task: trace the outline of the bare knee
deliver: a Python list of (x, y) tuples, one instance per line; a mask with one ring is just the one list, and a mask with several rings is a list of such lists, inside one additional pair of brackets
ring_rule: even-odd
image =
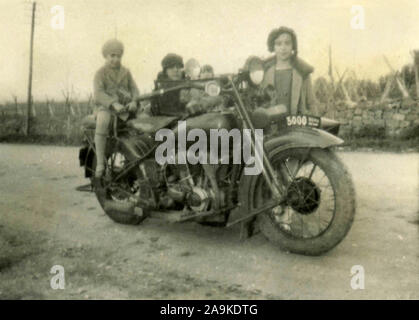
[(95, 133), (98, 134), (103, 135), (107, 135), (109, 130), (109, 126), (111, 118), (111, 116), (110, 112), (104, 111), (100, 111), (97, 113), (96, 120), (96, 129)]

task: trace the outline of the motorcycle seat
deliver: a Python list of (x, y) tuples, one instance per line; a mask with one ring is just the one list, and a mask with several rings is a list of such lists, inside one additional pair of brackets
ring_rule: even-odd
[[(178, 118), (174, 116), (153, 116), (151, 117), (145, 117), (132, 119), (127, 122), (127, 126), (131, 127), (144, 133), (153, 133), (157, 131), (162, 128), (165, 128)], [(82, 119), (82, 126), (87, 129), (96, 129), (96, 119), (95, 115), (88, 115)]]
[(127, 122), (127, 126), (131, 127), (144, 133), (154, 133), (160, 129), (168, 126), (173, 122), (179, 118), (175, 116), (151, 116), (149, 117), (145, 117), (132, 119)]

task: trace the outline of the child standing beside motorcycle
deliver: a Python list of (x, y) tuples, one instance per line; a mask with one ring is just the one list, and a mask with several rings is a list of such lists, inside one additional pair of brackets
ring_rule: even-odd
[[(270, 31), (267, 42), (269, 51), (276, 54), (265, 61), (265, 71), (263, 80), (261, 86), (262, 91), (265, 95), (270, 97), (270, 105), (284, 105), (289, 115), (305, 114), (317, 116), (318, 114), (315, 97), (312, 88), (311, 78), (310, 74), (314, 71), (313, 67), (297, 57), (298, 52), (297, 37), (295, 33), (292, 29), (285, 27), (281, 27)], [(281, 224), (284, 229), (289, 230), (292, 219), (292, 213), (282, 215), (277, 218), (277, 222)]]
[(310, 74), (314, 71), (313, 67), (297, 57), (298, 52), (297, 37), (295, 33), (292, 29), (285, 27), (281, 27), (270, 31), (267, 42), (269, 51), (276, 54), (265, 62), (265, 73), (261, 88), (266, 92), (270, 90), (273, 94), (272, 105), (276, 105), (281, 104), (286, 106), (289, 114), (304, 114), (317, 115), (317, 109), (311, 82), (311, 78)]
[[(137, 109), (137, 100), (139, 93), (137, 86), (129, 70), (121, 65), (121, 60), (124, 50), (123, 44), (119, 41), (115, 39), (111, 39), (104, 44), (102, 48), (102, 53), (105, 60), (105, 65), (100, 68), (96, 73), (94, 79), (94, 97), (97, 107), (95, 111), (96, 117), (95, 143), (97, 163), (95, 173), (95, 181), (98, 182), (104, 173), (105, 167), (105, 153), (106, 141), (109, 131), (109, 127), (111, 119), (111, 109), (119, 113), (126, 106), (129, 112), (135, 112)], [(119, 116), (122, 120), (127, 120), (128, 112)]]

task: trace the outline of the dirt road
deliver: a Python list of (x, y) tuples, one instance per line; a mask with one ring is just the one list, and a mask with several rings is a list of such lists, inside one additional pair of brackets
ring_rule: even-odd
[[(419, 299), (418, 164), (418, 154), (365, 153), (355, 152), (339, 154), (352, 172), (357, 194), (357, 214), (353, 227), (342, 243), (332, 251), (320, 257), (308, 257), (281, 252), (260, 234), (243, 242), (239, 241), (239, 229), (219, 229), (191, 223), (169, 224), (150, 219), (138, 226), (126, 226), (115, 224), (101, 210), (93, 194), (76, 192), (74, 187), (87, 183), (78, 164), (78, 148), (67, 147), (34, 146), (0, 144), (0, 299), (104, 299), (324, 299)], [(50, 285), (51, 269), (55, 265), (62, 265), (65, 270), (65, 290), (53, 290)], [(351, 286), (351, 267), (361, 265), (365, 271), (365, 289), (354, 290)]]

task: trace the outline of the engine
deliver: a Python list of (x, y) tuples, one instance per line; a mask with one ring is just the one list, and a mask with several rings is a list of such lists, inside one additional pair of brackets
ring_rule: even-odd
[[(140, 186), (138, 195), (142, 200), (142, 202), (146, 201), (149, 205), (154, 202), (153, 209), (174, 210), (191, 210), (195, 212), (202, 212), (220, 208), (225, 205), (225, 189), (219, 187), (217, 180), (223, 181), (217, 174), (223, 166), (215, 165), (178, 165), (160, 165), (153, 159), (145, 159), (140, 166), (145, 178), (138, 182)], [(150, 198), (150, 191), (154, 195)]]

